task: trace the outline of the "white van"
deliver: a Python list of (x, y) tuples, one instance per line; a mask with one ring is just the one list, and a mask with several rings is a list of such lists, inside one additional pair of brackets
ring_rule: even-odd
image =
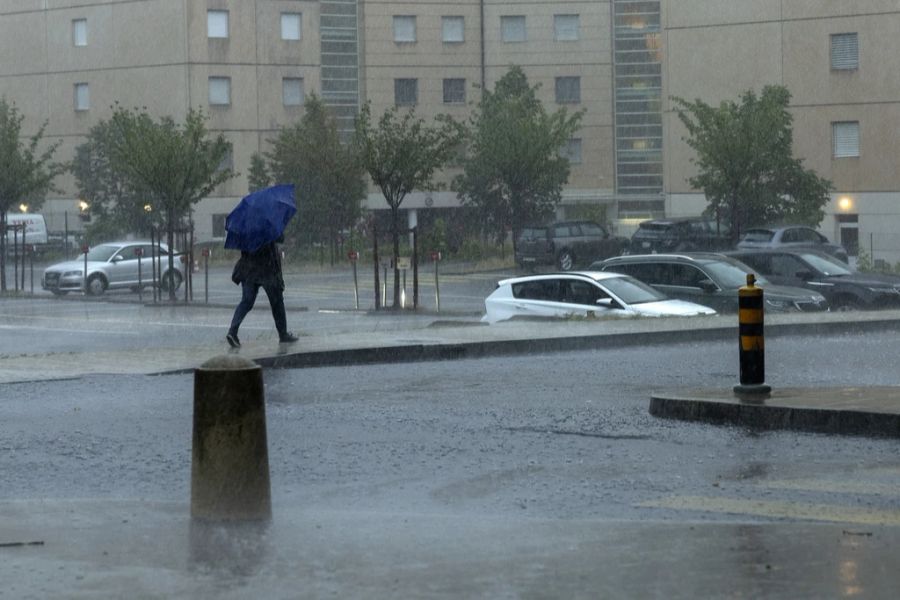
[(47, 227), (43, 215), (34, 213), (7, 213), (7, 223), (6, 244), (9, 249), (16, 239), (20, 245), (22, 242), (22, 231), (20, 228), (16, 235), (8, 226), (25, 224), (25, 244), (46, 245), (48, 241)]

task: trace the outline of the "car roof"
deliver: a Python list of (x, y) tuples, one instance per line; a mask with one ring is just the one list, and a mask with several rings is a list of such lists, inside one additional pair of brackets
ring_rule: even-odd
[(687, 222), (710, 222), (714, 219), (700, 216), (694, 216), (692, 217), (675, 217), (645, 220), (639, 223), (639, 227), (645, 224), (652, 225), (662, 225), (675, 224)]
[(649, 260), (657, 261), (682, 262), (696, 262), (701, 263), (713, 261), (719, 261), (730, 258), (726, 254), (722, 253), (706, 252), (692, 252), (688, 253), (666, 253), (644, 254), (632, 254), (613, 257), (606, 259), (601, 262), (608, 263), (643, 262)]
[(504, 279), (499, 281), (497, 285), (503, 285), (531, 281), (535, 281), (559, 278), (589, 279), (595, 281), (599, 281), (616, 278), (629, 277), (626, 275), (612, 272), (602, 271), (569, 271), (567, 272), (562, 272), (538, 274), (522, 276)]

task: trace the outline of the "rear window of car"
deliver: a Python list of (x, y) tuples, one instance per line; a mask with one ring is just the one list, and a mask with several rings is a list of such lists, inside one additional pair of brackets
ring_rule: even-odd
[(546, 237), (546, 228), (523, 228), (520, 234), (520, 239), (542, 239)]
[(774, 235), (774, 232), (767, 230), (748, 230), (742, 238), (742, 241), (755, 242), (770, 242)]

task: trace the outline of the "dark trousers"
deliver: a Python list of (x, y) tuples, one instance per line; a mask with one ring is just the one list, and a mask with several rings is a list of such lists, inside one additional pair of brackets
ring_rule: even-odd
[[(236, 335), (243, 320), (253, 307), (261, 284), (249, 283), (245, 281), (242, 285), (242, 298), (235, 310), (229, 332)], [(287, 332), (286, 315), (282, 289), (277, 285), (262, 286), (267, 294), (275, 324), (279, 337), (283, 337)]]

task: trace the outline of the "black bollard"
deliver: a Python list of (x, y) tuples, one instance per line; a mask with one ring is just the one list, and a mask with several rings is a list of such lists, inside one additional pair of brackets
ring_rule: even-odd
[(764, 313), (764, 289), (755, 286), (755, 275), (747, 273), (747, 285), (739, 289), (739, 346), (740, 384), (734, 387), (735, 394), (749, 400), (766, 398), (772, 388), (765, 384)]
[(191, 518), (213, 521), (258, 521), (271, 519), (271, 500), (262, 369), (251, 361), (236, 355), (214, 357), (195, 370), (191, 493)]

